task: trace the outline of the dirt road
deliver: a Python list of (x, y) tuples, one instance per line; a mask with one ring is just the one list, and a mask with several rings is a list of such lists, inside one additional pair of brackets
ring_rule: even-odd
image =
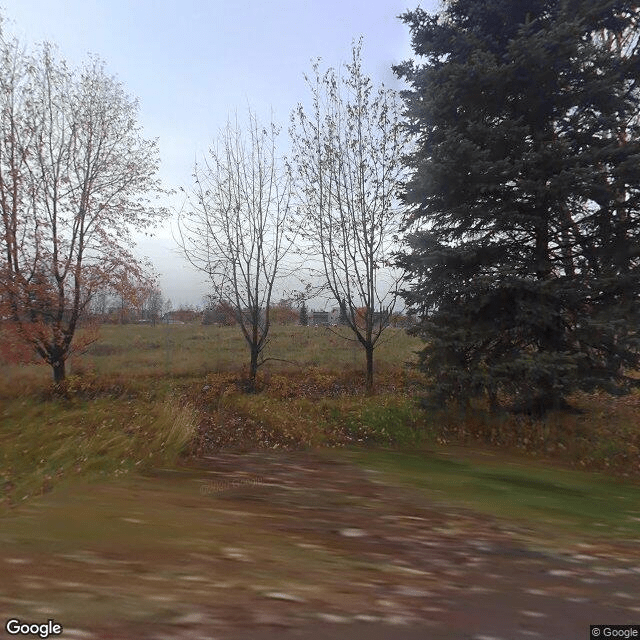
[(558, 545), (556, 540), (542, 540), (535, 531), (449, 505), (432, 503), (417, 491), (385, 484), (378, 474), (317, 452), (260, 453), (209, 455), (185, 467), (116, 483), (61, 488), (3, 519), (0, 531), (0, 615), (38, 621), (54, 618), (65, 626), (62, 638), (137, 640), (275, 639), (458, 640), (583, 640), (589, 637), (589, 625), (640, 623), (640, 545), (595, 541)]

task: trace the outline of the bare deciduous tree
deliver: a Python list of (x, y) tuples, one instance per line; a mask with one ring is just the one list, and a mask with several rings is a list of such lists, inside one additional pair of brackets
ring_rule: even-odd
[(154, 287), (148, 292), (148, 296), (146, 302), (147, 311), (154, 328), (161, 315), (163, 306), (163, 297), (162, 292), (158, 287)]
[[(306, 77), (311, 90), (313, 108), (308, 114), (300, 104), (292, 115), (291, 135), (294, 148), (294, 164), (302, 202), (304, 236), (313, 256), (320, 256), (321, 264), (317, 269), (336, 303), (346, 310), (343, 317), (366, 352), (366, 382), (369, 392), (373, 386), (373, 358), (374, 350), (391, 317), (401, 276), (390, 264), (401, 219), (395, 196), (403, 174), (402, 156), (406, 142), (400, 123), (400, 108), (394, 92), (383, 87), (374, 90), (370, 78), (364, 74), (361, 64), (361, 40), (353, 45), (351, 63), (346, 65), (344, 76), (330, 68), (322, 74), (317, 61), (313, 67), (313, 77)], [(365, 309), (360, 319), (359, 308)]]
[(77, 345), (76, 331), (89, 309), (94, 293), (111, 288), (126, 291), (129, 278), (144, 280), (144, 266), (131, 254), (131, 230), (149, 228), (165, 213), (152, 205), (147, 195), (160, 189), (156, 176), (158, 161), (156, 142), (143, 139), (136, 121), (137, 104), (124, 93), (122, 86), (105, 72), (102, 62), (92, 59), (78, 71), (70, 70), (64, 62), (57, 60), (51, 46), (45, 44), (37, 55), (28, 54), (14, 41), (4, 39), (0, 31), (0, 201), (0, 316), (9, 319), (17, 332), (52, 368), (55, 383), (65, 379), (65, 361)]
[(188, 261), (197, 269), (207, 274), (211, 282), (213, 302), (231, 306), (250, 350), (249, 388), (254, 389), (256, 375), (268, 339), (272, 293), (277, 279), (283, 275), (283, 260), (293, 243), (293, 236), (288, 233), (291, 195), (291, 182), (288, 170), (277, 156), (276, 141), (279, 130), (273, 122), (263, 128), (253, 113), (249, 112), (248, 125), (244, 132), (237, 121), (228, 123), (202, 163), (196, 163), (194, 174), (195, 185), (179, 218), (179, 243)]

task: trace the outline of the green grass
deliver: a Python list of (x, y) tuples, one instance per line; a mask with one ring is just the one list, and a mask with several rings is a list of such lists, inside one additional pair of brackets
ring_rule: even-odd
[(397, 451), (364, 451), (350, 450), (343, 453), (348, 460), (381, 472), (386, 481), (413, 487), (424, 493), (437, 502), (452, 503), (494, 516), (519, 522), (551, 540), (556, 536), (577, 539), (593, 537), (608, 537), (638, 541), (640, 537), (640, 484), (617, 480), (600, 474), (570, 470), (535, 462), (493, 451), (476, 452), (458, 447), (441, 447), (428, 451), (412, 453)]

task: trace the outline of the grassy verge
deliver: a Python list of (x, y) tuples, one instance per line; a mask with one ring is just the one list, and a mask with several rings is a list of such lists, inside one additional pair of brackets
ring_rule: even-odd
[[(13, 399), (3, 405), (0, 433), (0, 478), (3, 488), (3, 499), (0, 505), (9, 506), (50, 490), (56, 482), (75, 476), (116, 476), (134, 469), (173, 462), (193, 437), (197, 422), (194, 410), (170, 395), (127, 389), (121, 384), (114, 384), (115, 391), (88, 392), (88, 385), (83, 384), (82, 389), (67, 389), (66, 396), (42, 394)], [(69, 386), (77, 382), (72, 379)]]
[[(391, 396), (395, 388), (405, 386), (406, 374), (396, 366), (397, 359), (409, 359), (417, 342), (400, 330), (390, 330), (388, 339), (380, 348), (378, 359), (381, 384), (388, 396), (365, 400), (360, 371), (356, 371), (363, 352), (328, 329), (300, 327), (274, 327), (269, 353), (288, 362), (267, 363), (261, 373), (262, 394), (248, 396), (239, 392), (246, 347), (239, 331), (232, 327), (206, 327), (199, 325), (101, 326), (99, 339), (84, 355), (72, 357), (68, 367), (70, 375), (63, 389), (53, 390), (48, 366), (32, 364), (12, 365), (5, 363), (0, 370), (0, 482), (3, 506), (18, 504), (31, 496), (46, 492), (65, 478), (91, 475), (118, 476), (131, 470), (171, 462), (185, 449), (198, 450), (196, 435), (216, 425), (226, 445), (254, 447), (312, 446), (337, 442), (334, 432), (341, 431), (343, 441), (355, 441), (367, 435), (383, 434), (385, 419), (394, 428), (393, 412), (407, 413), (408, 398)], [(376, 418), (376, 406), (380, 406), (386, 418)], [(344, 425), (334, 426), (345, 413)], [(372, 427), (362, 424), (361, 415)]]
[(452, 503), (494, 516), (518, 522), (529, 528), (542, 540), (561, 542), (593, 538), (612, 538), (638, 542), (640, 538), (640, 485), (607, 477), (602, 474), (589, 473), (538, 464), (494, 451), (474, 452), (458, 447), (438, 447), (419, 452), (349, 450), (340, 454), (349, 460), (380, 473), (384, 481), (414, 487), (436, 502)]
[(259, 392), (255, 394), (242, 394), (240, 379), (232, 374), (211, 374), (190, 389), (189, 402), (199, 408), (202, 418), (198, 438), (194, 446), (195, 452), (215, 451), (220, 448), (292, 448), (323, 446), (341, 446), (353, 444), (417, 445), (427, 436), (422, 426), (423, 417), (409, 390), (415, 382), (402, 370), (378, 377), (378, 394), (371, 396), (365, 395), (360, 376), (353, 372), (339, 372), (309, 368), (304, 377), (290, 373), (281, 373), (259, 377), (258, 383)]

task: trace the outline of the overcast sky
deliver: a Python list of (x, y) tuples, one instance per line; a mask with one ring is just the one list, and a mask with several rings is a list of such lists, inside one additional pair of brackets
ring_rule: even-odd
[[(16, 35), (27, 46), (46, 40), (56, 44), (62, 57), (77, 65), (90, 53), (100, 55), (109, 70), (140, 103), (140, 120), (146, 137), (159, 139), (162, 178), (168, 187), (190, 186), (194, 159), (205, 151), (233, 112), (245, 112), (248, 105), (265, 119), (272, 109), (276, 120), (286, 127), (291, 109), (308, 98), (303, 74), (311, 69), (311, 60), (320, 57), (325, 68), (349, 60), (352, 39), (364, 36), (363, 58), (365, 70), (376, 81), (399, 89), (390, 66), (411, 57), (409, 30), (396, 16), (418, 5), (408, 0), (38, 0), (0, 0), (6, 32)], [(141, 241), (137, 252), (150, 258), (159, 274), (164, 295), (172, 300), (174, 308), (183, 303), (199, 304), (207, 289), (201, 275), (190, 270), (178, 254), (168, 223), (152, 241)], [(428, 11), (437, 11), (439, 0), (424, 0), (419, 4)]]

